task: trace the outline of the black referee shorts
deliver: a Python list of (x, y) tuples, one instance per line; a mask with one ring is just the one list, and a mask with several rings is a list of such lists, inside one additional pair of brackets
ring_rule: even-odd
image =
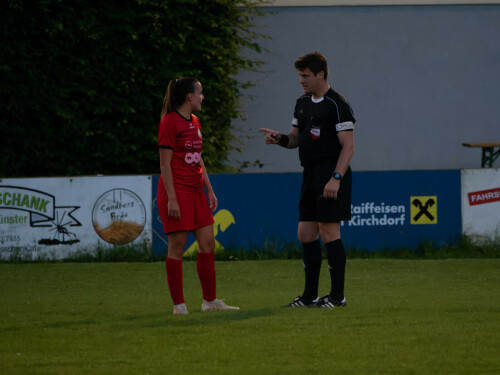
[(341, 181), (337, 199), (330, 198), (328, 199), (322, 197), (323, 191), (326, 184), (332, 176), (335, 168), (335, 164), (331, 160), (327, 161), (323, 161), (313, 165), (304, 166), (303, 176), (303, 180), (299, 205), (299, 221), (334, 222), (338, 222), (351, 219), (351, 198), (352, 172), (350, 166)]

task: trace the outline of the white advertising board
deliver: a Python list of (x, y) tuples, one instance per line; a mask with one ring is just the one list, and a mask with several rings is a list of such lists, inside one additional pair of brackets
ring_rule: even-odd
[(51, 259), (63, 259), (79, 253), (93, 252), (97, 247), (106, 248), (119, 245), (143, 245), (152, 246), (151, 202), (152, 202), (151, 176), (96, 176), (92, 177), (37, 178), (0, 179), (0, 258), (6, 260), (15, 256), (24, 260)]
[(462, 228), (464, 234), (478, 241), (485, 240), (496, 240), (500, 239), (500, 169), (496, 168), (485, 168), (483, 169), (470, 169), (462, 170), (461, 174), (462, 194)]

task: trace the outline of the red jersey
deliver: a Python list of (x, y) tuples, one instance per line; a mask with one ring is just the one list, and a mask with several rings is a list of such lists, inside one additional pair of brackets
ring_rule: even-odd
[[(196, 192), (202, 189), (203, 179), (203, 174), (201, 164), (202, 138), (200, 121), (196, 116), (192, 115), (191, 121), (183, 117), (175, 111), (166, 114), (162, 119), (159, 126), (159, 147), (173, 149), (173, 154), (171, 162), (171, 166), (173, 177), (174, 187), (176, 191), (189, 192)], [(164, 184), (161, 177), (157, 189), (165, 190)]]

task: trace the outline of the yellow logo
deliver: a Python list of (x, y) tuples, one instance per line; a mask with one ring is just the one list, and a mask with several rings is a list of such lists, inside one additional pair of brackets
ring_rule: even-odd
[[(233, 216), (230, 211), (223, 209), (217, 212), (214, 216), (214, 223), (213, 227), (214, 231), (214, 237), (218, 237), (217, 236), (219, 232), (219, 227), (221, 232), (225, 232), (225, 231), (231, 224), (235, 224), (235, 220)], [(192, 245), (188, 248), (184, 254), (184, 257), (191, 257), (196, 253), (198, 249), (198, 245), (195, 240)], [(216, 253), (224, 250), (224, 247), (215, 239), (215, 251)]]
[(411, 196), (410, 199), (410, 208), (411, 224), (438, 224), (437, 209), (437, 196)]

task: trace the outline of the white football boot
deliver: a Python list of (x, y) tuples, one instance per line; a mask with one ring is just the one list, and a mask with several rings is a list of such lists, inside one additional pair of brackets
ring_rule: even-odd
[(174, 305), (173, 312), (174, 316), (176, 314), (189, 314), (189, 311), (188, 311), (185, 303), (180, 304)]
[(239, 307), (231, 306), (227, 305), (222, 299), (216, 299), (210, 302), (203, 300), (201, 308), (202, 313), (203, 312), (213, 310), (239, 310)]

